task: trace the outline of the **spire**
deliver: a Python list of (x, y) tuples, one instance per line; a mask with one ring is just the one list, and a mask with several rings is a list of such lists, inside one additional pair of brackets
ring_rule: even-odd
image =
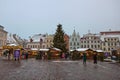
[(76, 36), (75, 28), (74, 26), (73, 36)]

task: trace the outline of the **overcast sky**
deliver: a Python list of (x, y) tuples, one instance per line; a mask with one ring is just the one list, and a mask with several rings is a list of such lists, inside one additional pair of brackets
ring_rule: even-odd
[(15, 33), (19, 35), (19, 36), (23, 38), (27, 38), (32, 35), (42, 33), (42, 34), (46, 33), (51, 34), (55, 33), (57, 26), (59, 23), (63, 25), (63, 29), (67, 34), (71, 35), (73, 31), (74, 27), (75, 27), (76, 32), (79, 32), (80, 36), (87, 33), (89, 29), (92, 33), (97, 33), (101, 31), (106, 31), (110, 29), (113, 30), (120, 30), (120, 0), (0, 0), (0, 25), (4, 26), (7, 31), (11, 33)]

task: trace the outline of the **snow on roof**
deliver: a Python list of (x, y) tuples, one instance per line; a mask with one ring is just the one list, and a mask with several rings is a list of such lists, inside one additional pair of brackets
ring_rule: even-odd
[(103, 50), (95, 50), (98, 52), (103, 52)]
[(19, 46), (16, 44), (8, 44), (8, 46)]
[(31, 48), (31, 50), (39, 50), (36, 48)]
[(80, 48), (75, 50), (79, 51), (85, 51), (89, 49), (90, 48)]
[(39, 49), (39, 51), (49, 51), (49, 49)]
[(75, 50), (70, 50), (71, 52)]
[(62, 51), (60, 49), (56, 48), (51, 48), (58, 51)]

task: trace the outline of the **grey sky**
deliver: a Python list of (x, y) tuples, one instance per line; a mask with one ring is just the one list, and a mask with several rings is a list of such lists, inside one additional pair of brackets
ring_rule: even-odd
[(76, 32), (79, 32), (81, 36), (86, 33), (87, 33), (90, 28), (91, 32), (96, 33), (101, 31), (105, 31), (110, 29), (115, 30), (120, 30), (120, 0), (0, 0), (0, 25), (3, 25), (7, 31), (11, 33), (15, 33), (19, 35), (24, 38), (28, 38), (28, 37), (38, 33), (46, 33), (53, 34), (56, 30), (57, 27), (56, 27), (59, 23), (63, 25), (63, 27), (64, 31), (68, 34), (72, 34), (74, 28), (75, 26)]

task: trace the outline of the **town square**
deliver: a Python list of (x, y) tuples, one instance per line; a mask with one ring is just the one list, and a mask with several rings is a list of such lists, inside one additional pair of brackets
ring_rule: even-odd
[(0, 80), (120, 80), (120, 4), (120, 0), (62, 0), (0, 0)]

